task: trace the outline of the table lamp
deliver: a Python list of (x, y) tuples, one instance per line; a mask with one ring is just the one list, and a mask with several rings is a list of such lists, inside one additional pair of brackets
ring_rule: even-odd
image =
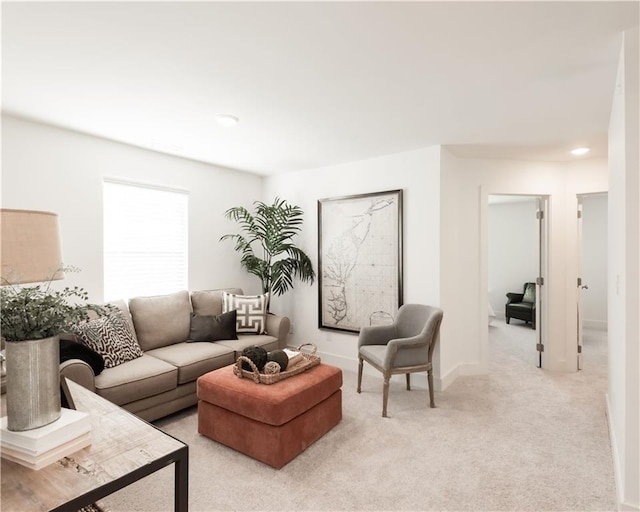
[[(7, 428), (13, 431), (31, 430), (51, 423), (60, 417), (59, 341), (58, 336), (44, 339), (12, 341), (5, 341), (6, 360)], [(2, 286), (44, 282), (63, 278), (58, 216), (49, 212), (7, 209), (0, 209), (0, 228), (1, 280)]]

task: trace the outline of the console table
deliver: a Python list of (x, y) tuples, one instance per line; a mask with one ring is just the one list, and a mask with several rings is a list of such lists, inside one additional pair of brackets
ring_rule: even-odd
[(91, 445), (40, 470), (36, 471), (4, 459), (1, 464), (1, 490), (2, 510), (9, 512), (45, 510), (74, 512), (170, 464), (175, 463), (175, 511), (188, 512), (188, 446), (141, 419), (73, 382), (66, 380), (68, 388), (76, 409), (90, 414), (92, 424)]

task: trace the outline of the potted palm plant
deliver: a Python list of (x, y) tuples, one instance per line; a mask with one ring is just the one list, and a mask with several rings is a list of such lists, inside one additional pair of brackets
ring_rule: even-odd
[(293, 287), (294, 277), (311, 284), (315, 281), (315, 274), (310, 258), (294, 244), (293, 239), (300, 232), (303, 221), (303, 212), (300, 207), (290, 204), (276, 197), (272, 205), (259, 201), (254, 202), (254, 213), (241, 206), (231, 208), (225, 212), (226, 218), (237, 222), (243, 233), (223, 235), (220, 240), (230, 239), (235, 241), (235, 250), (241, 254), (241, 265), (250, 273), (255, 275), (260, 279), (263, 293), (269, 293), (269, 299), (274, 292), (278, 297)]

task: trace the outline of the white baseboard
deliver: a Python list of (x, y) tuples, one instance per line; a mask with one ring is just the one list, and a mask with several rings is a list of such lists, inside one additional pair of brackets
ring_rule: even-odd
[(640, 512), (640, 507), (628, 504), (624, 502), (624, 490), (621, 471), (620, 460), (617, 446), (616, 437), (611, 418), (612, 418), (610, 403), (608, 393), (605, 393), (607, 423), (610, 439), (613, 463), (614, 475), (614, 479), (616, 491), (617, 510), (621, 512)]
[(442, 376), (434, 378), (434, 386), (436, 391), (443, 391), (456, 380), (457, 377), (465, 375), (481, 375), (487, 373), (487, 368), (483, 365), (479, 363), (460, 363), (446, 374)]
[(357, 372), (358, 362), (357, 358), (353, 358), (336, 354), (324, 352), (319, 351), (317, 355), (319, 355), (322, 362), (330, 365), (338, 367), (346, 371)]
[(608, 329), (608, 325), (607, 321), (593, 320), (588, 320), (584, 319), (583, 322), (583, 327), (585, 328), (597, 330), (605, 331)]
[[(434, 391), (443, 391), (454, 382), (457, 377), (463, 375), (471, 375), (486, 374), (488, 370), (478, 363), (461, 363), (454, 368), (443, 377), (434, 375)], [(326, 352), (317, 352), (323, 363), (338, 367), (345, 371), (357, 372), (358, 364), (357, 358), (353, 358)], [(411, 380), (411, 387), (418, 389), (428, 389), (427, 373), (416, 373)], [(391, 379), (404, 379), (403, 375), (394, 375)]]
[[(345, 356), (324, 352), (318, 352), (318, 354), (321, 358), (322, 362), (334, 366), (338, 367), (344, 371), (357, 373), (358, 369), (358, 359)], [(415, 373), (411, 379), (411, 387), (417, 389), (428, 390), (427, 373)], [(365, 374), (372, 371), (377, 376), (379, 376), (382, 384), (382, 374), (376, 370), (365, 364), (364, 369)], [(404, 383), (404, 375), (392, 375), (392, 381), (401, 379)], [(437, 390), (438, 388), (434, 377), (434, 389)]]
[(616, 493), (616, 501), (618, 505), (618, 510), (621, 510), (620, 506), (622, 499), (622, 485), (620, 471), (620, 462), (618, 453), (615, 433), (612, 422), (612, 417), (609, 397), (608, 393), (605, 393), (607, 423), (610, 441), (614, 474), (614, 478)]

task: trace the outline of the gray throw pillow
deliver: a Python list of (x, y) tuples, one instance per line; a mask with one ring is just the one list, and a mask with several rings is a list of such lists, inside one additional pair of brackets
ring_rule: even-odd
[(192, 314), (189, 339), (190, 342), (208, 342), (222, 340), (234, 340), (238, 339), (236, 333), (236, 310), (214, 316)]

